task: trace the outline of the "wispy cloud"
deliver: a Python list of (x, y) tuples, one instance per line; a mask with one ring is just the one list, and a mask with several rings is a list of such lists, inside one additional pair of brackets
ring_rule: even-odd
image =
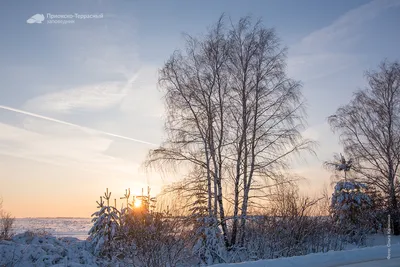
[[(106, 152), (113, 140), (99, 136), (95, 136), (88, 134), (73, 135), (73, 133), (67, 138), (61, 135), (54, 133), (39, 133), (6, 124), (0, 123), (0, 155), (4, 155), (36, 161), (58, 166), (65, 166), (83, 169), (90, 171), (112, 170), (129, 174), (134, 174), (139, 166), (139, 162), (132, 162), (128, 163), (124, 159), (107, 155)], [(59, 131), (66, 133), (71, 132), (70, 128), (65, 126), (59, 127)], [(37, 129), (43, 124), (39, 122)], [(38, 122), (36, 118), (32, 123)]]
[(345, 42), (354, 37), (356, 30), (366, 22), (375, 18), (384, 11), (392, 7), (400, 6), (400, 0), (375, 0), (349, 11), (341, 16), (328, 26), (313, 32), (302, 39), (302, 40), (296, 49), (312, 51), (317, 51), (320, 49), (325, 49), (328, 47), (332, 48), (338, 45), (338, 42)]
[(164, 109), (161, 101), (162, 97), (162, 93), (157, 89), (158, 73), (158, 67), (156, 66), (147, 65), (142, 67), (138, 72), (137, 79), (133, 83), (133, 89), (129, 91), (127, 95), (121, 102), (119, 109), (122, 112), (133, 116), (136, 114), (141, 114), (147, 116), (156, 117), (160, 117), (163, 113)]
[(121, 102), (127, 94), (137, 76), (136, 74), (127, 82), (111, 82), (92, 85), (75, 88), (51, 93), (39, 96), (29, 100), (25, 103), (24, 108), (28, 110), (38, 111), (42, 112), (61, 113), (67, 114), (77, 110), (81, 110), (96, 111), (106, 109), (115, 106)]
[(375, 0), (351, 10), (342, 15), (329, 25), (313, 32), (302, 38), (300, 42), (290, 47), (290, 55), (288, 63), (288, 67), (290, 74), (297, 78), (300, 78), (306, 82), (323, 78), (351, 69), (356, 70), (359, 63), (362, 59), (362, 55), (354, 53), (359, 42), (364, 41), (364, 37), (359, 32), (367, 22), (374, 19), (390, 8), (400, 6), (400, 0)]
[(96, 111), (109, 108), (119, 103), (126, 94), (126, 90), (122, 89), (123, 84), (116, 82), (111, 83), (106, 83), (95, 85), (87, 86), (66, 90), (56, 92), (36, 97), (30, 100), (28, 100), (24, 106), (25, 109), (38, 111), (62, 113), (70, 113), (76, 109), (83, 110)]
[(314, 81), (325, 77), (330, 76), (350, 68), (358, 63), (359, 58), (355, 55), (342, 53), (333, 53), (329, 51), (325, 51), (324, 53), (308, 54), (304, 54), (291, 57), (288, 60), (288, 70), (290, 75), (295, 78), (301, 80), (306, 83), (310, 81)]
[(34, 117), (38, 118), (57, 123), (63, 124), (68, 126), (75, 127), (79, 128), (88, 132), (100, 134), (108, 136), (127, 140), (140, 143), (156, 146), (157, 145), (150, 142), (149, 142), (132, 138), (107, 132), (101, 131), (83, 126), (64, 121), (45, 116), (40, 115), (35, 113), (29, 112), (23, 110), (10, 107), (6, 106), (0, 105), (0, 109), (2, 109), (23, 114)]

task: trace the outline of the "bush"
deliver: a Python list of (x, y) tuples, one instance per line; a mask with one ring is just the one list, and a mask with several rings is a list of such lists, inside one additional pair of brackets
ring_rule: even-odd
[(107, 191), (105, 194), (106, 203), (101, 197), (98, 206), (100, 210), (92, 215), (94, 224), (89, 233), (89, 240), (92, 245), (94, 253), (99, 256), (116, 262), (123, 263), (129, 266), (146, 266), (150, 267), (155, 266), (175, 266), (182, 264), (190, 258), (184, 236), (185, 226), (181, 219), (169, 216), (168, 212), (153, 212), (150, 197), (141, 196), (142, 204), (139, 208), (129, 204), (127, 208), (123, 208), (120, 212), (116, 207), (110, 207), (108, 201), (111, 194)]
[(5, 240), (11, 239), (11, 238), (13, 235), (13, 225), (15, 220), (14, 216), (13, 218), (10, 213), (5, 213), (3, 212), (0, 219), (0, 240), (3, 239), (7, 239)]
[(265, 259), (271, 259), (283, 257), (288, 257), (304, 255), (311, 253), (326, 252), (332, 250), (343, 250), (345, 243), (342, 235), (337, 232), (329, 216), (306, 216), (302, 217), (296, 216), (261, 216), (249, 220), (246, 234), (247, 238), (241, 253), (236, 253), (236, 258), (232, 256), (232, 261), (236, 262)]
[(218, 222), (216, 218), (210, 217), (204, 217), (202, 218), (198, 218), (197, 228), (195, 234), (196, 240), (192, 250), (193, 253), (199, 258), (202, 265), (209, 265), (221, 263), (225, 262), (224, 257), (225, 259), (225, 247), (223, 241), (221, 230), (218, 226)]
[(237, 248), (231, 253), (230, 258), (231, 262), (239, 262), (253, 260), (268, 259), (297, 256), (311, 253), (326, 252), (330, 250), (342, 250), (346, 242), (343, 234), (339, 232), (335, 226), (331, 217), (326, 215), (326, 211), (329, 206), (327, 192), (325, 197), (317, 198), (313, 199), (309, 197), (300, 195), (298, 188), (294, 185), (287, 184), (276, 187), (271, 196), (267, 211), (267, 215), (257, 216), (248, 216), (246, 227), (246, 239), (242, 247)]
[(15, 221), (15, 218), (11, 216), (11, 214), (2, 210), (2, 199), (0, 199), (0, 240), (2, 240), (7, 239), (5, 240), (11, 239), (11, 238), (13, 235), (13, 225)]
[(175, 266), (179, 263), (183, 263), (184, 259), (187, 254), (185, 240), (182, 235), (184, 228), (179, 219), (169, 217), (168, 214), (160, 212), (150, 212), (148, 213), (139, 211), (137, 212), (133, 211), (127, 218), (125, 223), (126, 229), (125, 241), (129, 244), (131, 244), (131, 250), (134, 250), (135, 262), (139, 266)]

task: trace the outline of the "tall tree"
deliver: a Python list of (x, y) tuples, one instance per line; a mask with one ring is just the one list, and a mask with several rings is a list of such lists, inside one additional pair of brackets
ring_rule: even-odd
[[(246, 218), (252, 191), (262, 189), (261, 180), (277, 180), (281, 175), (281, 171), (289, 166), (287, 161), (290, 155), (301, 150), (310, 149), (312, 142), (302, 138), (304, 107), (300, 83), (287, 77), (285, 68), (286, 49), (282, 48), (274, 30), (263, 27), (260, 21), (253, 23), (250, 18), (241, 18), (237, 24), (225, 25), (223, 15), (201, 40), (187, 35), (185, 53), (179, 51), (174, 53), (161, 70), (159, 81), (165, 95), (167, 118), (165, 126), (167, 137), (161, 147), (150, 152), (147, 164), (179, 163), (184, 162), (204, 169), (208, 197), (207, 204), (208, 216), (217, 218), (221, 226), (225, 245), (229, 248), (236, 244), (244, 241)], [(233, 193), (233, 218), (231, 238), (228, 240), (228, 229), (224, 200), (228, 191)]]
[(398, 181), (398, 174), (400, 163), (400, 66), (398, 62), (392, 62), (384, 61), (380, 65), (378, 70), (366, 72), (366, 76), (368, 83), (367, 89), (357, 91), (349, 104), (341, 107), (337, 110), (335, 115), (330, 116), (328, 120), (334, 132), (340, 133), (340, 139), (344, 146), (346, 153), (350, 155), (354, 160), (353, 170), (357, 172), (361, 180), (367, 184), (377, 187), (385, 194), (387, 201), (388, 211), (393, 219), (394, 235), (400, 235), (400, 220), (398, 202), (396, 195), (396, 189)]

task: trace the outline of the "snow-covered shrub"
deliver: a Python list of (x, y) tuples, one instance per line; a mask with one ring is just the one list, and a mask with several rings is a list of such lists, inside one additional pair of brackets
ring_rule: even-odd
[(192, 254), (199, 260), (199, 264), (204, 265), (208, 265), (225, 262), (224, 258), (226, 253), (221, 230), (219, 226), (217, 218), (209, 216), (207, 205), (207, 194), (205, 181), (199, 180), (195, 180), (192, 184), (192, 192), (189, 204), (189, 212), (191, 213), (187, 221), (190, 226), (189, 230), (191, 237)]
[(99, 211), (92, 214), (93, 219), (91, 220), (94, 224), (89, 233), (89, 239), (93, 247), (93, 251), (95, 255), (102, 256), (106, 257), (110, 259), (112, 258), (115, 245), (114, 240), (117, 237), (120, 226), (119, 224), (120, 220), (120, 212), (116, 208), (109, 205), (109, 198), (112, 192), (108, 193), (108, 188), (106, 194), (107, 205), (104, 204), (102, 197), (100, 197), (100, 202), (97, 202), (98, 204)]
[[(122, 264), (122, 266), (176, 266), (183, 263), (190, 255), (183, 233), (186, 227), (176, 218), (171, 218), (166, 212), (157, 212), (153, 211), (155, 198), (151, 198), (150, 195), (140, 197), (141, 202), (141, 206), (135, 206), (134, 203), (129, 203), (129, 194), (128, 190), (122, 199), (126, 199), (127, 203), (127, 207), (121, 209), (121, 211), (104, 203), (102, 197), (98, 203), (100, 210), (92, 215), (94, 224), (90, 232), (89, 240), (92, 245), (93, 254), (100, 256), (105, 257), (115, 263)], [(109, 198), (108, 190), (105, 195), (105, 199)]]
[(373, 218), (372, 208), (374, 204), (372, 199), (368, 192), (368, 188), (365, 184), (355, 181), (339, 181), (334, 188), (334, 193), (332, 194), (331, 207), (330, 207), (332, 216), (334, 221), (340, 230), (349, 235), (351, 242), (364, 242), (366, 234), (368, 234), (371, 229), (371, 225), (370, 223)]
[(113, 239), (112, 245), (113, 252), (113, 256), (119, 259), (123, 260), (127, 259), (128, 261), (134, 257), (135, 253), (135, 246), (132, 241), (128, 239), (129, 229), (129, 217), (132, 216), (132, 211), (130, 205), (126, 208), (122, 208), (120, 212), (119, 221), (119, 227), (117, 232)]
[(183, 226), (178, 224), (174, 218), (168, 218), (167, 214), (159, 212), (153, 212), (147, 213), (145, 209), (137, 211), (133, 210), (129, 217), (127, 215), (124, 227), (126, 228), (125, 238), (125, 242), (130, 245), (131, 253), (134, 263), (140, 266), (177, 266), (175, 265), (183, 260), (182, 253), (184, 253), (185, 247), (184, 241), (180, 235)]
[(210, 217), (206, 217), (202, 218), (198, 218), (198, 227), (196, 231), (196, 241), (193, 248), (193, 254), (197, 256), (200, 260), (202, 265), (210, 265), (225, 262), (226, 253), (221, 231), (218, 226), (218, 222), (216, 218)]
[(246, 238), (243, 247), (238, 251), (234, 251), (235, 254), (231, 255), (231, 261), (238, 262), (252, 260), (266, 259), (304, 255), (309, 253), (326, 252), (330, 250), (340, 250), (344, 248), (345, 242), (342, 237), (341, 233), (337, 232), (332, 219), (330, 216), (326, 216), (327, 210), (322, 214), (321, 209), (329, 207), (328, 196), (319, 198), (312, 198), (305, 196), (300, 196), (297, 186), (288, 184), (284, 186), (277, 186), (273, 192), (265, 215), (261, 216), (249, 216), (247, 219)]
[(341, 236), (335, 231), (330, 217), (322, 216), (307, 216), (301, 217), (277, 216), (254, 216), (253, 218), (249, 218), (244, 247), (230, 256), (231, 262), (238, 262), (265, 259), (270, 259), (303, 255), (311, 253), (326, 252), (332, 250), (340, 250), (344, 248), (345, 242)]
[(0, 241), (0, 266), (24, 267), (35, 266), (39, 267), (56, 266), (88, 266), (92, 267), (99, 266), (119, 266), (117, 265), (110, 265), (107, 261), (99, 259), (88, 250), (88, 242), (69, 237), (59, 238), (50, 235), (40, 234), (38, 236), (37, 232), (25, 232), (14, 236), (10, 241)]

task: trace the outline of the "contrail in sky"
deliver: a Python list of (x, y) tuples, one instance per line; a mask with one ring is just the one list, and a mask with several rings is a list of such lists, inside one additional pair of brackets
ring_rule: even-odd
[(19, 113), (46, 120), (70, 126), (79, 128), (90, 131), (99, 133), (100, 134), (118, 138), (132, 141), (136, 142), (150, 145), (154, 146), (158, 146), (156, 144), (136, 139), (111, 133), (106, 132), (82, 126), (64, 121), (63, 121), (45, 116), (21, 110), (6, 106), (0, 105), (0, 109), (2, 109)]

